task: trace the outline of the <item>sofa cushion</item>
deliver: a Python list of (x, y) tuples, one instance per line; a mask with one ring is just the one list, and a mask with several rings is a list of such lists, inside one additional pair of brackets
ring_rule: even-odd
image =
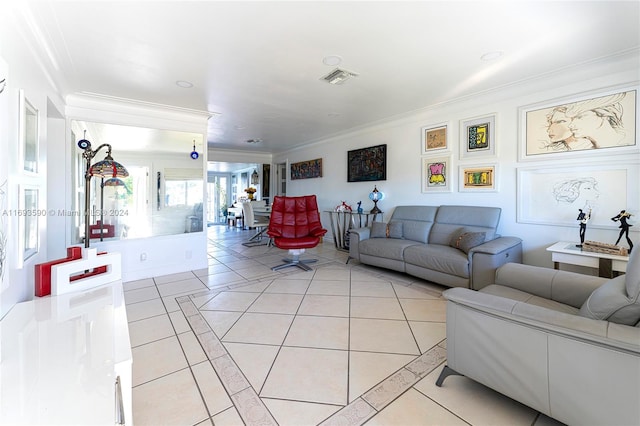
[(444, 205), (439, 207), (435, 220), (430, 233), (428, 243), (435, 244), (449, 245), (453, 233), (457, 231), (460, 227), (464, 227), (470, 232), (486, 232), (486, 241), (490, 241), (496, 238), (496, 231), (499, 221), (501, 209), (493, 207), (467, 206), (456, 206)]
[(402, 239), (404, 237), (403, 234), (403, 222), (399, 221), (390, 221), (388, 224), (388, 234), (389, 238), (398, 238)]
[(386, 238), (388, 237), (387, 233), (388, 231), (387, 224), (383, 222), (373, 222), (371, 227), (370, 238)]
[(638, 251), (631, 253), (627, 268), (627, 273), (607, 281), (593, 292), (580, 309), (579, 314), (586, 317), (601, 320), (605, 320), (616, 323), (628, 325), (636, 325), (640, 320), (640, 261)]
[(465, 278), (469, 278), (469, 264), (468, 257), (461, 251), (448, 246), (428, 244), (418, 244), (406, 248), (404, 252), (405, 262), (413, 265), (447, 274)]
[(471, 232), (464, 227), (458, 229), (452, 236), (449, 245), (454, 248), (461, 250), (467, 255), (470, 249), (479, 245), (485, 242), (486, 232)]
[(410, 240), (426, 244), (428, 240), (430, 231), (432, 226), (432, 222), (426, 222), (403, 220), (403, 234), (404, 238)]
[(419, 245), (418, 243), (404, 239), (386, 238), (378, 238), (374, 239), (368, 239), (360, 242), (359, 247), (360, 254), (402, 261), (404, 260), (404, 252), (407, 247), (415, 245)]
[(403, 238), (423, 243), (427, 243), (428, 241), (430, 230), (439, 207), (435, 206), (414, 206), (397, 206), (394, 210), (391, 218), (389, 222), (399, 221), (403, 223)]
[(394, 238), (403, 239), (403, 223), (400, 221), (392, 221), (388, 223), (380, 222), (373, 222), (371, 227), (370, 238)]

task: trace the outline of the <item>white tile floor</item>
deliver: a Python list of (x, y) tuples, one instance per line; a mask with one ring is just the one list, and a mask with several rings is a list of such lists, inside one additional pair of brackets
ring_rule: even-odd
[(557, 422), (464, 377), (450, 376), (440, 389), (434, 385), (446, 358), (445, 304), (441, 287), (408, 276), (351, 262), (345, 265), (347, 255), (326, 242), (304, 255), (320, 259), (309, 273), (292, 267), (274, 273), (270, 268), (280, 263), (286, 252), (275, 247), (242, 245), (253, 232), (222, 226), (209, 227), (209, 265), (206, 269), (124, 283), (133, 355), (133, 420), (136, 425), (372, 425), (440, 425), (449, 424), (494, 425), (553, 425)]

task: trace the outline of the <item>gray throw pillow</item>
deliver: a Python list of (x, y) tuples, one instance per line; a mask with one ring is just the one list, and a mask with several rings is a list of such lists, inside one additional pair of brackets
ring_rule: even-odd
[(391, 238), (395, 238), (400, 239), (404, 238), (403, 233), (403, 223), (399, 221), (390, 221), (388, 224), (388, 237)]
[(467, 232), (462, 228), (453, 234), (450, 242), (450, 246), (458, 249), (462, 251), (467, 254), (472, 248), (477, 246), (485, 242), (486, 234), (485, 232)]
[(372, 238), (386, 238), (387, 236), (387, 224), (383, 222), (373, 222), (371, 227), (370, 236)]

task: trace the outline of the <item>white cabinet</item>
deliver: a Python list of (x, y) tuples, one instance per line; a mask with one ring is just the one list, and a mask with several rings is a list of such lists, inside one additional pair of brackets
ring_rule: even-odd
[[(119, 412), (124, 414), (126, 424), (132, 424), (131, 384), (132, 358), (122, 283), (117, 281), (90, 290), (43, 298), (15, 305), (0, 323), (1, 352), (0, 365), (0, 424), (24, 425), (118, 425)], [(118, 394), (117, 381), (120, 382), (121, 395)]]

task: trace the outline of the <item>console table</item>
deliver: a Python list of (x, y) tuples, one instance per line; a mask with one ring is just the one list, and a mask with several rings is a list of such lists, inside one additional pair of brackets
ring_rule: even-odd
[(583, 251), (575, 242), (564, 242), (558, 242), (546, 249), (552, 253), (552, 259), (555, 269), (559, 269), (559, 264), (562, 263), (596, 268), (600, 277), (611, 278), (627, 271), (626, 270), (629, 257), (602, 253)]
[(0, 322), (2, 341), (0, 369), (0, 424), (27, 425), (58, 424), (63, 425), (97, 425), (132, 424), (132, 358), (125, 305), (121, 280), (88, 290), (45, 297), (16, 304)]
[(325, 212), (329, 214), (331, 223), (331, 227), (335, 246), (339, 251), (349, 251), (349, 229), (356, 228), (366, 227), (379, 218), (381, 222), (383, 219), (383, 212), (377, 213), (361, 213), (349, 211), (342, 211), (326, 210)]

